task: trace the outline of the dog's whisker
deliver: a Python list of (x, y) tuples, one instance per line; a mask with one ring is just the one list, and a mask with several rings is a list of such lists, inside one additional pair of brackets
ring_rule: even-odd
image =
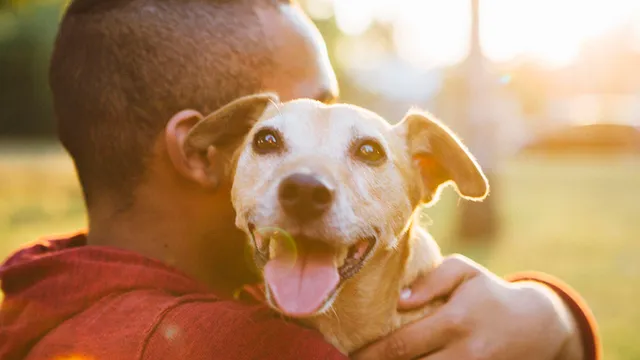
[(337, 321), (337, 327), (339, 331), (341, 328), (341, 323), (340, 318), (336, 310), (334, 305), (331, 305), (329, 309), (334, 315), (334, 317)]

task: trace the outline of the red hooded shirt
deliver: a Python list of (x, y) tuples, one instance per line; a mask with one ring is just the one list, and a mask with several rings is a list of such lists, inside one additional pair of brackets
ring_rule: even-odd
[[(164, 263), (130, 252), (108, 247), (87, 246), (84, 234), (67, 239), (51, 241), (26, 248), (15, 253), (0, 268), (0, 278), (5, 296), (0, 312), (0, 360), (33, 359), (75, 359), (79, 360), (128, 359), (248, 359), (324, 359), (348, 359), (323, 340), (318, 332), (287, 322), (259, 302), (245, 302), (224, 300), (205, 290), (199, 283)], [(586, 359), (596, 359), (600, 351), (589, 310), (573, 294), (549, 279), (542, 279), (561, 294), (572, 308), (582, 330)], [(259, 291), (248, 291), (259, 298)]]

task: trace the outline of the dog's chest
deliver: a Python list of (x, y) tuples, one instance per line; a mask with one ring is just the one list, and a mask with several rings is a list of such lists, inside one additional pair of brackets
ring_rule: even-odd
[(370, 271), (362, 273), (342, 291), (339, 298), (329, 312), (314, 319), (312, 325), (320, 331), (328, 341), (346, 354), (350, 353), (406, 324), (419, 319), (432, 312), (441, 303), (434, 303), (415, 311), (399, 313), (397, 307), (400, 290), (422, 275), (428, 272), (440, 263), (442, 259), (439, 247), (425, 229), (417, 228), (411, 231), (410, 238), (405, 241), (397, 251), (384, 259), (373, 259), (374, 267), (369, 267)]

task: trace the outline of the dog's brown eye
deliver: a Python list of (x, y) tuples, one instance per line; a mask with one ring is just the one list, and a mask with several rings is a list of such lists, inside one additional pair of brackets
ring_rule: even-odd
[(278, 151), (280, 150), (282, 146), (279, 136), (277, 132), (271, 129), (262, 129), (255, 134), (253, 141), (253, 147), (255, 152), (263, 154)]
[(366, 140), (358, 144), (355, 154), (356, 158), (362, 161), (372, 165), (377, 165), (383, 162), (386, 158), (385, 152), (380, 144), (372, 140)]

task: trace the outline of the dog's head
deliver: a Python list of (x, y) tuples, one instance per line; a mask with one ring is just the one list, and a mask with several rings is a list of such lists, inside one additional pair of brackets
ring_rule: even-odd
[(488, 182), (474, 159), (452, 132), (429, 115), (419, 112), (410, 112), (394, 127), (373, 112), (346, 104), (328, 105), (306, 99), (280, 103), (275, 95), (259, 94), (239, 99), (203, 120), (191, 132), (184, 144), (203, 154), (215, 147), (234, 145), (232, 202), (237, 214), (236, 225), (251, 237), (257, 265), (263, 272), (271, 305), (290, 316), (305, 317), (320, 313), (329, 307), (339, 292), (343, 282), (357, 274), (374, 252), (395, 247), (416, 206), (435, 202), (444, 185), (452, 184), (463, 198), (475, 200), (483, 199), (488, 191)]

